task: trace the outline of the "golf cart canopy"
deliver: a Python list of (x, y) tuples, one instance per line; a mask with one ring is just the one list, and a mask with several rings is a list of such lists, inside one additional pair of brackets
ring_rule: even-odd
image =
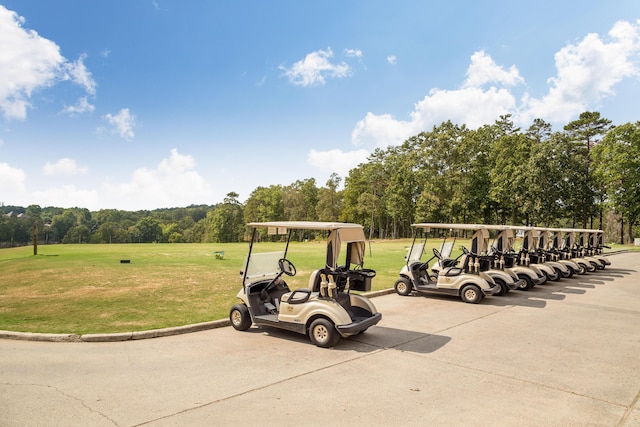
[(359, 224), (334, 222), (296, 221), (272, 221), (270, 222), (255, 222), (246, 224), (253, 228), (268, 228), (268, 233), (274, 235), (280, 235), (287, 234), (291, 229), (302, 230), (325, 230), (330, 232), (327, 241), (326, 266), (332, 269), (337, 269), (341, 246), (342, 242), (348, 245), (348, 263), (363, 266), (365, 247), (365, 238), (363, 226)]
[(428, 231), (432, 229), (446, 229), (469, 230), (478, 230), (488, 228), (483, 224), (453, 224), (431, 223), (416, 223), (411, 225), (412, 227), (425, 229), (423, 230)]

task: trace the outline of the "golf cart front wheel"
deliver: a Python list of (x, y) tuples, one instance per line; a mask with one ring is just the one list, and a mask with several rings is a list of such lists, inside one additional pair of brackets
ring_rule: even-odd
[(319, 318), (312, 322), (308, 332), (311, 342), (317, 346), (324, 348), (333, 347), (338, 341), (340, 337), (332, 322), (324, 318)]
[(476, 304), (484, 297), (481, 291), (477, 286), (473, 285), (468, 285), (463, 287), (460, 294), (461, 298), (465, 303), (469, 303)]
[(246, 305), (242, 304), (236, 304), (231, 308), (229, 316), (231, 324), (236, 330), (243, 331), (247, 330), (251, 326), (252, 322), (249, 311)]
[(402, 296), (408, 296), (412, 291), (412, 285), (410, 281), (406, 278), (402, 277), (396, 281), (394, 286), (396, 293)]
[(502, 296), (503, 296), (507, 293), (508, 289), (508, 288), (505, 282), (500, 278), (493, 278), (495, 285), (498, 289), (494, 293), (493, 295)]

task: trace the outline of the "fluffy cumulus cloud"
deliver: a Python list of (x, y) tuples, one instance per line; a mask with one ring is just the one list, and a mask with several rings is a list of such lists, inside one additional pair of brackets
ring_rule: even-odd
[(555, 54), (556, 76), (548, 79), (549, 89), (547, 94), (539, 98), (535, 98), (526, 93), (519, 100), (514, 93), (514, 88), (525, 86), (525, 81), (515, 64), (507, 67), (498, 64), (484, 51), (475, 52), (471, 57), (465, 80), (459, 88), (450, 90), (434, 88), (421, 100), (414, 104), (414, 109), (406, 120), (396, 118), (389, 114), (376, 114), (369, 112), (356, 125), (352, 133), (352, 141), (355, 145), (369, 149), (399, 144), (409, 137), (448, 120), (474, 128), (494, 122), (500, 115), (510, 114), (517, 123), (528, 125), (535, 118), (541, 118), (552, 123), (564, 123), (615, 92), (614, 87), (624, 79), (640, 75), (637, 65), (640, 52), (640, 21), (633, 23), (622, 21), (615, 24), (606, 38), (591, 33), (575, 44), (569, 44)]
[(0, 163), (0, 189), (5, 196), (8, 194), (12, 195), (24, 192), (25, 188), (26, 173), (21, 169), (13, 167), (6, 163)]
[(151, 209), (169, 206), (185, 206), (194, 203), (210, 203), (213, 196), (212, 189), (202, 176), (196, 170), (196, 162), (192, 156), (180, 154), (175, 148), (170, 151), (170, 156), (159, 163), (156, 168), (143, 167), (134, 171), (129, 182), (115, 183), (108, 182), (103, 185), (101, 191), (101, 197), (108, 201), (106, 206), (126, 206), (130, 209)]
[(85, 174), (89, 169), (85, 167), (79, 167), (74, 159), (66, 158), (62, 158), (54, 163), (48, 162), (44, 165), (43, 170), (44, 175), (51, 176)]
[(75, 105), (69, 106), (64, 106), (63, 113), (73, 116), (87, 112), (92, 112), (95, 110), (95, 106), (90, 103), (87, 99), (87, 97), (82, 97), (78, 99)]
[[(134, 131), (136, 124), (136, 117), (132, 114), (130, 112), (128, 108), (123, 108), (116, 114), (106, 114), (103, 118), (109, 125), (109, 131), (113, 134), (115, 134), (128, 141), (132, 140), (135, 136)], [(105, 132), (105, 128), (100, 127), (98, 130), (99, 133)]]
[(342, 176), (347, 176), (349, 171), (361, 163), (365, 162), (369, 153), (366, 149), (362, 149), (346, 152), (335, 148), (334, 150), (324, 151), (311, 150), (308, 154), (307, 158), (307, 162), (320, 170), (329, 171), (334, 172)]
[(52, 41), (42, 37), (36, 32), (23, 27), (25, 20), (14, 12), (0, 5), (0, 109), (6, 119), (17, 119), (22, 120), (26, 118), (31, 96), (36, 90), (53, 86), (60, 81), (69, 80), (81, 86), (91, 95), (95, 95), (95, 83), (90, 73), (84, 65), (84, 55), (74, 62), (70, 62), (61, 55), (59, 47)]
[(526, 99), (522, 118), (527, 121), (537, 117), (552, 121), (566, 121), (608, 96), (614, 95), (614, 86), (626, 78), (639, 76), (638, 62), (640, 51), (640, 20), (633, 23), (619, 20), (608, 33), (608, 38), (604, 39), (595, 33), (589, 34), (582, 40), (575, 44), (569, 44), (555, 54), (556, 76), (548, 80), (550, 87), (548, 94), (539, 99), (530, 98)]
[[(307, 54), (305, 58), (295, 63), (289, 68), (282, 66), (279, 67), (292, 84), (305, 87), (325, 84), (327, 78), (341, 78), (348, 77), (351, 73), (351, 68), (345, 62), (333, 63), (330, 61), (334, 54), (330, 47), (326, 50), (320, 50)], [(358, 56), (362, 55), (361, 51), (351, 50), (349, 56)]]

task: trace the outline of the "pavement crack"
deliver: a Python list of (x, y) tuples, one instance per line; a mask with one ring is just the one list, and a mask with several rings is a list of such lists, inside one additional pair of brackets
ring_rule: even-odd
[(626, 422), (631, 415), (631, 414), (634, 410), (634, 409), (640, 400), (640, 391), (639, 391), (632, 403), (627, 407), (627, 410), (617, 425), (619, 427), (623, 427)]
[(83, 400), (75, 396), (69, 394), (56, 387), (51, 385), (30, 383), (2, 383), (2, 385), (13, 387), (18, 386), (35, 387), (49, 389), (66, 398), (71, 399), (80, 403), (86, 409), (91, 412), (99, 415), (110, 422), (115, 426), (118, 426), (118, 423), (105, 414), (91, 407)]

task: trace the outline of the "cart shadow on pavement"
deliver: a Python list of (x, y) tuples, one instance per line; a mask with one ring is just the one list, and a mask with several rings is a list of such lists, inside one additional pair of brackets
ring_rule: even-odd
[(377, 325), (364, 334), (355, 336), (339, 342), (336, 348), (337, 350), (346, 349), (360, 351), (364, 350), (355, 345), (352, 347), (346, 343), (355, 343), (375, 346), (375, 349), (394, 349), (402, 351), (409, 351), (424, 354), (432, 353), (438, 350), (451, 341), (451, 337), (440, 335)]
[[(329, 350), (336, 351), (353, 351), (363, 353), (372, 353), (384, 349), (394, 348), (403, 351), (409, 351), (427, 354), (436, 351), (448, 343), (451, 339), (450, 337), (377, 325), (368, 329), (365, 333), (347, 338), (340, 339), (336, 345)], [(314, 347), (307, 336), (293, 332), (277, 328), (262, 327), (258, 328), (253, 327), (244, 332), (269, 335), (269, 339), (293, 341)], [(326, 352), (327, 349), (318, 349)]]

